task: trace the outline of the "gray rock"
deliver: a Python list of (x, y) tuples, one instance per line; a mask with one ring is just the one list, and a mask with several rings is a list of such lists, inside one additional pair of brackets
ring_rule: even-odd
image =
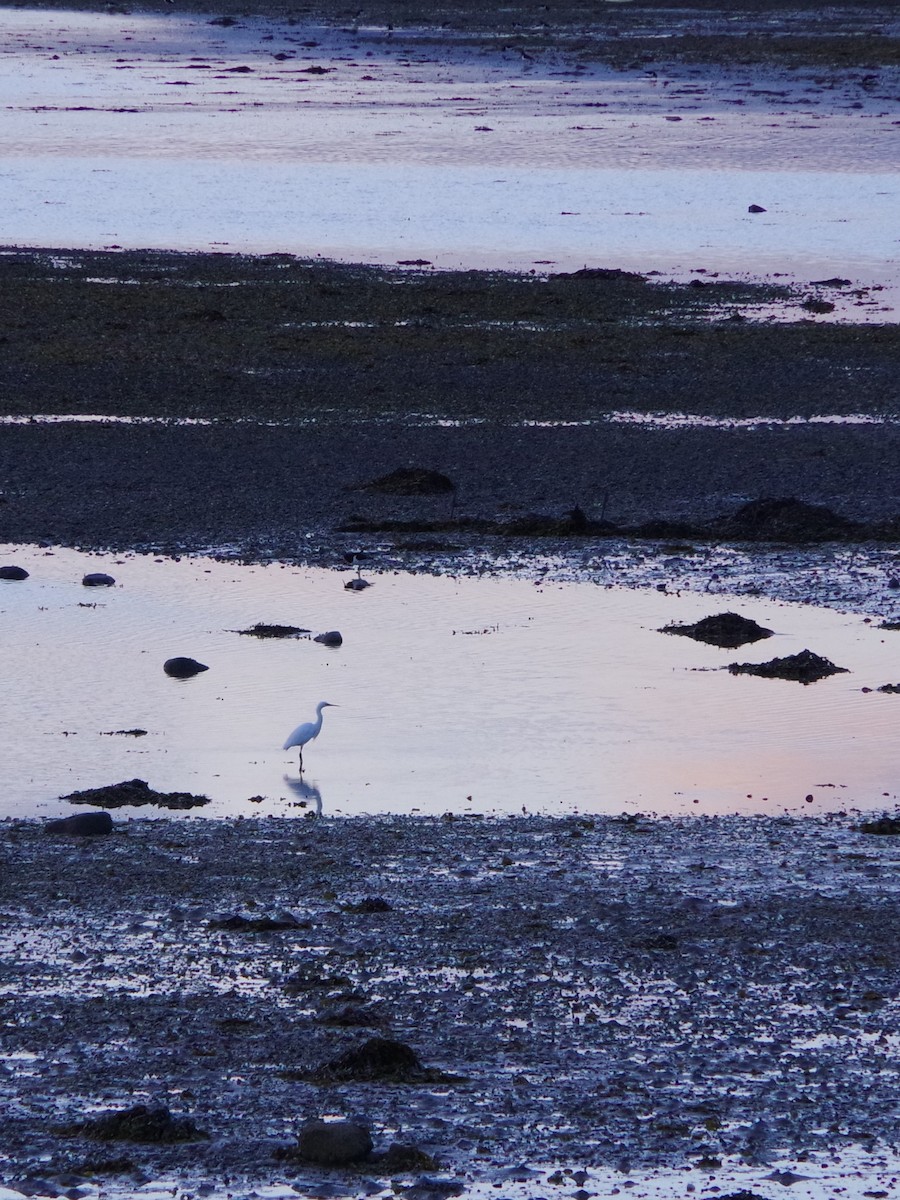
[(369, 1155), (373, 1145), (369, 1131), (363, 1125), (350, 1121), (324, 1121), (316, 1119), (305, 1123), (300, 1131), (298, 1150), (299, 1156), (307, 1161), (329, 1166), (341, 1165), (361, 1160)]
[(83, 586), (90, 587), (109, 587), (114, 586), (115, 582), (114, 577), (101, 572), (84, 574), (82, 581)]
[(85, 812), (48, 822), (45, 828), (46, 833), (82, 836), (106, 835), (112, 832), (113, 822), (109, 812)]
[(342, 636), (339, 631), (333, 630), (317, 635), (314, 639), (315, 642), (334, 647), (342, 645)]
[(165, 661), (163, 669), (165, 673), (173, 678), (185, 679), (208, 670), (207, 666), (189, 657), (177, 656)]

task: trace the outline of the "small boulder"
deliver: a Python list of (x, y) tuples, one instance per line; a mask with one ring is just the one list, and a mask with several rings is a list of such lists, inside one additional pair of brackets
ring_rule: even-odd
[(83, 586), (88, 587), (109, 587), (114, 586), (116, 581), (113, 576), (100, 572), (84, 574), (82, 581)]
[(363, 1125), (350, 1121), (325, 1121), (316, 1119), (305, 1122), (299, 1133), (297, 1154), (304, 1160), (326, 1166), (339, 1166), (362, 1160), (372, 1152), (373, 1144), (369, 1130)]
[(748, 206), (748, 213), (754, 214), (765, 213), (767, 210), (763, 207), (755, 203)]
[(110, 834), (113, 828), (113, 822), (109, 812), (89, 812), (76, 814), (71, 816), (50, 821), (45, 826), (45, 832), (51, 834), (59, 834), (79, 836), (98, 836)]
[(332, 647), (336, 647), (342, 645), (342, 636), (339, 631), (333, 630), (315, 636), (314, 641), (321, 644)]
[(372, 586), (370, 582), (359, 577), (347, 581), (344, 585), (345, 590), (358, 591), (356, 592), (363, 591)]
[(208, 666), (201, 663), (189, 657), (177, 656), (165, 661), (163, 668), (167, 675), (174, 678), (185, 679), (208, 670)]
[(29, 572), (23, 568), (12, 565), (9, 565), (0, 567), (0, 580), (15, 581), (23, 580), (29, 578)]

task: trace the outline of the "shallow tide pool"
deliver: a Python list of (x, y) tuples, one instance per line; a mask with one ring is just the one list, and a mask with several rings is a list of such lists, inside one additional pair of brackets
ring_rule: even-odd
[[(496, 578), (374, 574), (363, 592), (344, 589), (357, 572), (227, 564), (205, 559), (165, 560), (8, 546), (0, 549), (0, 564), (18, 563), (30, 572), (28, 580), (0, 583), (5, 675), (0, 722), (6, 783), (0, 802), (2, 816), (48, 816), (76, 811), (61, 795), (138, 777), (160, 791), (187, 791), (211, 797), (203, 816), (393, 813), (777, 813), (894, 808), (900, 753), (895, 735), (900, 697), (862, 690), (900, 681), (900, 637), (859, 616), (768, 601)], [(662, 626), (731, 610), (757, 620), (776, 635), (733, 652), (658, 632)], [(728, 674), (729, 662), (760, 662), (806, 648), (850, 670), (811, 685)], [(236, 633), (261, 621), (342, 632), (343, 645), (331, 649), (307, 637), (266, 641)], [(307, 748), (302, 777), (296, 752), (279, 749), (294, 726), (311, 718), (319, 699), (330, 700), (320, 738)], [(193, 656), (210, 669), (184, 682), (164, 675), (163, 662), (175, 655)], [(96, 570), (115, 576), (113, 588), (84, 588), (81, 576)], [(127, 815), (153, 815), (147, 808), (122, 810)]]

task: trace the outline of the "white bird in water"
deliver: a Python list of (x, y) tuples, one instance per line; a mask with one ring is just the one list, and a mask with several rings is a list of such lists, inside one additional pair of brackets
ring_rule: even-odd
[(309, 742), (315, 739), (321, 731), (323, 720), (323, 708), (328, 707), (337, 707), (330, 702), (322, 701), (316, 707), (317, 716), (315, 721), (303, 723), (293, 730), (283, 745), (284, 750), (297, 746), (299, 750), (299, 759), (301, 771), (303, 766), (303, 747)]

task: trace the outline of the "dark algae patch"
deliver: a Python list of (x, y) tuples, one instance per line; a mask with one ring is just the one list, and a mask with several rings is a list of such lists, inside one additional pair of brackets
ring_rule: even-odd
[(115, 784), (78, 791), (60, 797), (74, 804), (84, 804), (106, 809), (130, 806), (143, 806), (147, 805), (174, 810), (184, 810), (202, 806), (210, 802), (209, 797), (182, 792), (162, 793), (151, 788), (147, 782), (139, 779), (133, 779)]
[(805, 649), (797, 654), (773, 659), (764, 663), (729, 664), (728, 669), (730, 673), (752, 675), (764, 678), (775, 678), (796, 681), (806, 685), (837, 673), (847, 673), (847, 669), (839, 667), (826, 658)]
[(108, 1112), (67, 1128), (65, 1132), (71, 1136), (78, 1135), (100, 1141), (130, 1141), (140, 1143), (173, 1143), (197, 1141), (209, 1137), (188, 1117), (173, 1117), (168, 1107), (139, 1104), (128, 1109)]
[(287, 639), (294, 638), (312, 632), (308, 629), (287, 625), (261, 623), (259, 622), (249, 628), (236, 631), (241, 635), (255, 637), (261, 639)]
[(894, 815), (884, 815), (872, 820), (861, 822), (858, 827), (860, 832), (882, 836), (900, 836), (900, 816)]
[(735, 648), (745, 644), (752, 643), (772, 636), (772, 631), (761, 626), (755, 621), (732, 612), (727, 612), (706, 617), (692, 624), (674, 624), (664, 627), (661, 632), (689, 637), (694, 640), (725, 648)]

